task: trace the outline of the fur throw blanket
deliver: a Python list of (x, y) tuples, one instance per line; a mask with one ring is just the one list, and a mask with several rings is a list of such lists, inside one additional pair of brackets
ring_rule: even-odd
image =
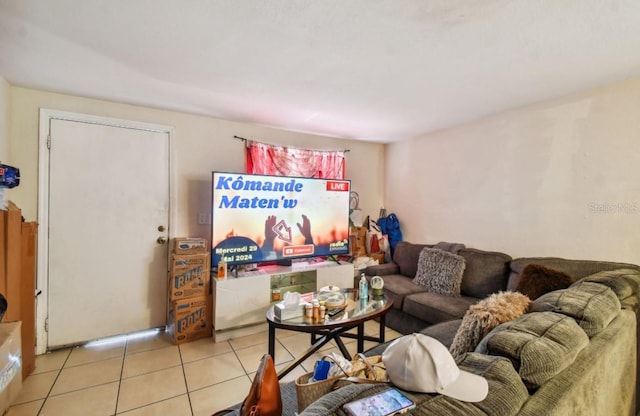
[(529, 297), (518, 292), (503, 291), (493, 294), (473, 305), (469, 307), (455, 336), (450, 349), (452, 356), (456, 357), (470, 351), (474, 351), (479, 342), (494, 328), (500, 324), (506, 322), (516, 319), (528, 311), (531, 303)]

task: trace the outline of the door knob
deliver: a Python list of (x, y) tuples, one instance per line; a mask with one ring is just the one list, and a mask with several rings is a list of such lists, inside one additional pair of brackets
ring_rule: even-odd
[(167, 238), (163, 236), (161, 236), (157, 238), (157, 243), (160, 244), (165, 244), (167, 242)]

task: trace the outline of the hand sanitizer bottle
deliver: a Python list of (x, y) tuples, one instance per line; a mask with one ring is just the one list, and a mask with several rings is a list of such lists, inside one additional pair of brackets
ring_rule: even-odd
[(362, 272), (361, 277), (359, 284), (359, 299), (362, 300), (367, 300), (368, 298), (368, 283), (367, 281), (364, 272), (363, 274)]

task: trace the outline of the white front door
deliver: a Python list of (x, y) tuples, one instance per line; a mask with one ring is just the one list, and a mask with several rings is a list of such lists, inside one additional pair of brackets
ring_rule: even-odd
[(162, 326), (166, 323), (168, 260), (168, 244), (157, 239), (167, 240), (169, 235), (170, 133), (133, 127), (105, 121), (89, 122), (75, 119), (49, 118), (48, 201), (43, 201), (46, 206), (48, 227), (47, 326), (47, 348), (54, 348), (109, 336)]

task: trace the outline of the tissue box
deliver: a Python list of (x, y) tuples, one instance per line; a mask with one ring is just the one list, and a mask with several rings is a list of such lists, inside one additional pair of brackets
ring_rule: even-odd
[(274, 305), (274, 313), (276, 317), (280, 320), (285, 320), (302, 317), (304, 313), (304, 303), (299, 304), (296, 308), (286, 308), (283, 302)]

